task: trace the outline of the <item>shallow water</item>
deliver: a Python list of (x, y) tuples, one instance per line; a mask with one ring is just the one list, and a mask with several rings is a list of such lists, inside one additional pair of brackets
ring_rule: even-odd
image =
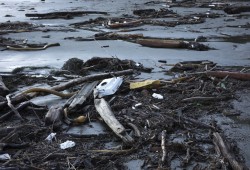
[[(142, 33), (146, 36), (170, 38), (177, 38), (194, 39), (199, 36), (204, 36), (208, 38), (208, 42), (203, 43), (217, 49), (208, 51), (194, 51), (183, 49), (158, 49), (143, 47), (137, 44), (123, 41), (104, 41), (82, 42), (70, 40), (64, 40), (65, 37), (87, 37), (95, 34), (95, 32), (84, 30), (75, 30), (78, 32), (55, 32), (57, 31), (23, 33), (4, 35), (4, 37), (9, 37), (15, 39), (28, 39), (28, 43), (60, 43), (61, 47), (52, 47), (42, 51), (25, 52), (11, 51), (4, 51), (0, 52), (0, 71), (10, 71), (16, 67), (33, 65), (36, 66), (43, 66), (48, 65), (53, 67), (60, 68), (67, 59), (74, 57), (80, 58), (86, 60), (94, 56), (117, 57), (123, 59), (132, 59), (149, 66), (154, 67), (158, 60), (167, 60), (169, 64), (187, 60), (211, 60), (221, 65), (250, 65), (250, 45), (249, 40), (242, 40), (244, 43), (240, 41), (232, 41), (231, 36), (244, 37), (244, 35), (249, 35), (249, 29), (243, 28), (238, 28), (224, 27), (227, 25), (242, 25), (248, 23), (248, 16), (237, 20), (236, 16), (227, 15), (222, 11), (215, 11), (211, 10), (212, 13), (221, 13), (222, 17), (214, 19), (207, 18), (205, 23), (193, 25), (181, 25), (174, 27), (146, 26), (137, 27), (145, 29), (142, 31), (135, 31), (130, 33)], [(28, 21), (38, 25), (42, 24), (49, 28), (72, 28), (68, 24), (87, 20), (90, 18), (95, 18), (103, 15), (89, 15), (75, 18), (71, 20), (56, 19), (48, 20), (31, 20), (24, 15), (27, 13), (39, 13), (57, 11), (88, 10), (105, 11), (109, 12), (110, 16), (120, 16), (123, 14), (132, 14), (132, 10), (136, 9), (153, 8), (162, 8), (164, 3), (148, 7), (138, 0), (134, 1), (100, 1), (80, 0), (68, 1), (64, 0), (60, 1), (50, 0), (43, 2), (39, 0), (13, 0), (7, 1), (0, 0), (2, 15), (0, 15), (0, 21)], [(171, 8), (179, 14), (186, 15), (192, 13), (206, 13), (208, 8)], [(99, 30), (110, 31), (103, 27), (98, 27)], [(15, 17), (3, 17), (7, 14), (11, 14)], [(41, 38), (46, 35), (50, 35), (50, 38)], [(224, 37), (223, 41), (215, 37)], [(108, 44), (108, 48), (101, 47)], [(234, 19), (231, 21), (227, 22), (228, 19)], [(18, 11), (22, 9), (25, 11)]]

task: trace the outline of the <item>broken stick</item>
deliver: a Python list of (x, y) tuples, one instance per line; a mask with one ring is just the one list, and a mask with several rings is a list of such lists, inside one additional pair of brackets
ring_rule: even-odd
[(24, 120), (16, 108), (12, 105), (9, 95), (6, 96), (8, 106), (10, 107), (13, 112), (14, 112), (17, 117), (23, 121)]
[(94, 102), (95, 103), (95, 107), (99, 114), (105, 122), (113, 131), (117, 136), (121, 138), (126, 144), (131, 143), (135, 140), (130, 136), (129, 136), (125, 130), (124, 126), (116, 119), (108, 103), (102, 98), (100, 99), (95, 99)]
[(4, 96), (8, 94), (9, 93), (9, 89), (7, 88), (3, 82), (2, 77), (1, 75), (0, 77), (0, 96)]
[(85, 83), (79, 92), (75, 95), (73, 100), (69, 106), (68, 109), (71, 110), (77, 106), (78, 105), (82, 105), (90, 95), (91, 94), (98, 83), (98, 81), (93, 81), (95, 82)]
[(233, 170), (242, 170), (246, 169), (246, 167), (237, 161), (232, 153), (231, 154), (225, 142), (221, 136), (218, 132), (214, 132), (213, 135), (213, 141), (215, 145), (220, 151), (222, 155), (222, 156), (226, 158), (230, 164)]
[(161, 143), (162, 153), (162, 157), (161, 161), (163, 165), (166, 159), (167, 152), (166, 151), (166, 145), (165, 147), (166, 143), (165, 145), (166, 141), (166, 130), (163, 130), (162, 132), (161, 139)]

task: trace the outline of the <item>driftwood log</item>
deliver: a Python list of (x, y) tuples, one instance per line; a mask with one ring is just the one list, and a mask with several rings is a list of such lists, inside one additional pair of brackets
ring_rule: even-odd
[(111, 22), (107, 24), (107, 27), (110, 28), (114, 29), (126, 27), (131, 27), (138, 26), (142, 24), (142, 20), (136, 20), (132, 21), (128, 21), (119, 23), (114, 22), (116, 23), (111, 23)]
[(115, 118), (114, 114), (111, 109), (108, 103), (102, 98), (100, 99), (95, 99), (94, 101), (96, 110), (97, 110), (99, 114), (105, 122), (112, 130), (116, 135), (122, 139), (125, 143), (129, 144), (133, 142), (135, 140), (130, 136), (128, 135), (123, 125)]
[(4, 96), (8, 94), (9, 92), (9, 90), (5, 85), (2, 79), (2, 76), (0, 76), (0, 96)]
[(225, 71), (208, 71), (205, 73), (209, 76), (220, 78), (224, 78), (228, 76), (230, 78), (236, 79), (239, 80), (249, 81), (250, 79), (250, 73), (233, 72)]
[(95, 81), (93, 82), (85, 83), (81, 89), (74, 97), (71, 103), (68, 108), (70, 110), (74, 109), (77, 105), (82, 105), (90, 95), (91, 94), (98, 83), (100, 81)]
[(8, 51), (9, 50), (20, 51), (33, 51), (44, 50), (50, 47), (56, 46), (60, 46), (60, 44), (58, 43), (55, 43), (51, 44), (47, 44), (43, 46), (39, 47), (33, 47), (26, 45), (28, 46), (19, 45), (15, 45), (7, 46)]
[(170, 40), (154, 39), (139, 39), (136, 41), (139, 45), (140, 44), (143, 46), (151, 47), (160, 48), (181, 48), (182, 46), (182, 41), (176, 40)]
[(166, 39), (147, 38), (142, 38), (144, 39), (139, 39), (135, 42), (142, 45), (143, 46), (151, 47), (156, 48), (179, 48), (195, 50), (201, 51), (205, 51), (211, 48), (203, 44), (197, 42), (191, 41), (174, 40)]
[(236, 160), (235, 157), (230, 151), (225, 140), (224, 141), (222, 137), (218, 132), (214, 132), (213, 135), (213, 141), (215, 145), (219, 150), (222, 156), (226, 158), (230, 164), (230, 166), (231, 166), (233, 170), (240, 170), (249, 169), (247, 168)]
[(95, 11), (66, 11), (64, 12), (58, 12), (42, 13), (28, 13), (24, 15), (27, 17), (43, 17), (58, 16), (67, 16), (65, 15), (77, 16), (89, 14), (102, 14), (106, 15), (108, 14), (107, 12)]
[(250, 12), (250, 6), (228, 6), (230, 7), (226, 7), (224, 10), (224, 12), (226, 12), (228, 14), (238, 14), (242, 12)]

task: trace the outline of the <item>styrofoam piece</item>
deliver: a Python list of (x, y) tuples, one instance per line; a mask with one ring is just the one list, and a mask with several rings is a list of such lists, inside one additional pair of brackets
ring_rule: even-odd
[(49, 141), (47, 142), (53, 142), (51, 141), (55, 138), (56, 134), (57, 133), (51, 133), (50, 136), (49, 134), (45, 140)]
[(122, 83), (123, 82), (123, 78), (119, 77), (115, 77), (107, 79), (106, 79), (101, 82), (96, 88), (98, 95), (99, 98), (101, 98), (101, 97), (114, 94), (118, 89)]
[(161, 94), (153, 93), (152, 97), (153, 96), (155, 98), (159, 99), (163, 99), (163, 96)]
[(0, 160), (10, 160), (11, 158), (9, 154), (7, 153), (5, 154), (1, 154), (0, 156)]
[(60, 144), (60, 148), (63, 149), (71, 148), (75, 146), (75, 142), (67, 140), (66, 142)]

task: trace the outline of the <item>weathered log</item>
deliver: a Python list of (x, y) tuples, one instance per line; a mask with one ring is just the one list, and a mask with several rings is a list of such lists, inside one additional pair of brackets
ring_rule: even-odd
[(227, 146), (226, 142), (221, 136), (218, 132), (214, 132), (213, 135), (213, 141), (217, 148), (219, 148), (220, 152), (221, 152), (222, 156), (226, 158), (231, 166), (233, 170), (238, 170), (249, 169), (247, 168), (246, 167), (246, 166), (238, 162), (235, 158), (235, 157), (232, 152), (231, 153)]
[(77, 106), (78, 105), (82, 105), (93, 91), (96, 86), (98, 83), (98, 81), (94, 81), (94, 82), (85, 83), (79, 92), (75, 95), (73, 100), (69, 106), (68, 109), (71, 110)]
[(121, 138), (124, 142), (128, 144), (133, 142), (135, 140), (130, 136), (128, 135), (124, 127), (115, 117), (108, 103), (102, 98), (100, 99), (95, 99), (94, 101), (96, 110), (97, 110), (99, 114), (105, 122), (113, 131), (117, 136)]
[(161, 39), (149, 38), (145, 38), (143, 39), (139, 39), (135, 42), (142, 45), (143, 46), (151, 47), (156, 48), (179, 48), (195, 50), (201, 51), (205, 51), (211, 48), (203, 44), (197, 42), (176, 40)]
[(225, 71), (208, 71), (205, 73), (209, 76), (220, 78), (224, 78), (228, 76), (230, 78), (236, 79), (238, 80), (249, 81), (250, 79), (250, 73), (233, 72)]
[(176, 40), (171, 40), (155, 39), (139, 39), (135, 42), (144, 46), (150, 47), (161, 48), (181, 48), (182, 46), (182, 41)]
[(143, 38), (143, 34), (119, 34), (111, 32), (112, 33), (103, 33), (95, 34), (95, 40), (119, 40), (117, 39), (122, 40), (129, 40), (134, 39)]
[(0, 76), (0, 96), (6, 96), (9, 92), (9, 90), (5, 85), (2, 79), (2, 76)]
[(238, 14), (242, 12), (250, 12), (250, 6), (229, 6), (225, 8), (224, 7), (224, 12), (226, 12), (228, 14)]
[(57, 128), (58, 127), (61, 125), (63, 117), (63, 107), (58, 105), (55, 105), (51, 107), (45, 116), (45, 124), (46, 126), (53, 125), (53, 127)]
[(132, 21), (128, 21), (120, 23), (115, 23), (117, 22), (113, 23), (109, 22), (107, 25), (108, 28), (116, 29), (119, 28), (137, 26), (142, 24), (142, 20), (136, 20)]
[(24, 15), (27, 17), (43, 17), (58, 16), (65, 16), (67, 15), (76, 16), (90, 14), (102, 14), (106, 15), (108, 14), (107, 12), (95, 11), (66, 11), (64, 12), (58, 12), (42, 13), (28, 13)]
[(23, 51), (33, 51), (44, 50), (50, 47), (56, 46), (60, 46), (60, 44), (58, 43), (55, 43), (51, 44), (47, 44), (43, 46), (39, 47), (32, 47), (27, 45), (27, 46), (20, 45), (16, 45), (8, 46), (7, 47), (8, 50)]

